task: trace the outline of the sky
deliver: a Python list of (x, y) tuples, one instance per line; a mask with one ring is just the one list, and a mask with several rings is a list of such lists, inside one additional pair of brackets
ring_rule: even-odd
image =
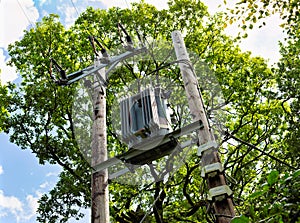
[[(9, 136), (0, 132), (0, 223), (30, 223), (35, 222), (36, 215), (35, 213), (38, 206), (37, 202), (39, 198), (53, 188), (58, 178), (61, 168), (55, 165), (40, 165), (34, 155), (28, 150), (22, 150), (15, 145), (9, 142)], [(79, 13), (83, 11), (87, 6), (92, 6), (96, 8), (108, 8), (114, 6), (118, 6), (124, 8), (130, 5), (133, 0), (38, 0), (0, 0), (0, 56), (1, 82), (13, 81), (19, 76), (14, 68), (6, 66), (9, 56), (7, 52), (8, 44), (13, 42), (22, 38), (24, 30), (34, 26), (34, 23), (50, 13), (56, 13), (61, 16), (61, 20), (66, 27), (70, 26), (74, 21)], [(274, 63), (280, 58), (279, 52), (278, 41), (283, 40), (284, 36), (279, 26), (280, 20), (276, 15), (266, 20), (267, 26), (260, 29), (251, 30), (248, 34), (248, 38), (242, 41), (240, 46), (243, 51), (251, 51), (253, 56), (261, 56), (268, 60), (270, 65)], [(209, 10), (212, 14), (223, 9), (218, 7), (224, 0), (204, 0), (203, 2), (209, 7)], [(157, 0), (145, 0), (160, 9), (167, 8), (167, 1)], [(226, 31), (228, 35), (236, 36), (238, 28), (234, 25), (228, 27)], [(86, 217), (79, 222), (89, 222), (90, 214), (89, 210), (86, 210)]]

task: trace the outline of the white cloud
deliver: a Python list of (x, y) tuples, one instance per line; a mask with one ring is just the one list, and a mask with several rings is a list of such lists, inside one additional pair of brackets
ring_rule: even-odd
[(67, 28), (71, 26), (75, 21), (77, 19), (78, 15), (76, 10), (79, 10), (77, 6), (76, 9), (74, 6), (66, 4), (63, 4), (58, 7), (58, 10), (60, 13), (65, 15), (65, 19), (64, 23)]
[(60, 174), (57, 172), (50, 172), (46, 174), (46, 177), (57, 176)]
[(47, 3), (51, 3), (49, 1), (45, 0), (40, 0), (39, 5), (42, 6), (47, 2)]
[(266, 25), (261, 28), (258, 28), (248, 31), (248, 37), (242, 41), (240, 45), (241, 49), (251, 51), (254, 56), (260, 56), (264, 58), (269, 60), (269, 64), (272, 64), (278, 61), (280, 57), (280, 51), (279, 53), (280, 48), (278, 42), (279, 41), (283, 41), (286, 35), (283, 33), (283, 29), (278, 26), (282, 23), (278, 15), (274, 15), (265, 20)]
[(23, 35), (23, 31), (30, 25), (30, 22), (35, 23), (39, 16), (38, 10), (36, 9), (32, 0), (24, 0), (20, 1), (1, 1), (0, 14), (2, 18), (1, 19), (0, 28), (1, 32), (6, 35), (1, 35), (0, 43), (0, 47), (7, 48), (8, 44), (13, 42), (19, 39)]
[(20, 200), (17, 198), (13, 196), (5, 196), (3, 191), (1, 189), (0, 191), (0, 215), (5, 215), (7, 210), (15, 214), (18, 212), (23, 211), (23, 206)]
[[(247, 30), (248, 37), (246, 39), (242, 39), (240, 44), (240, 48), (244, 51), (251, 51), (253, 56), (260, 56), (268, 60), (270, 65), (278, 61), (280, 57), (278, 41), (283, 41), (285, 36), (282, 29), (279, 25), (282, 23), (278, 15), (274, 15), (264, 20), (267, 25), (259, 29), (256, 25), (252, 30)], [(208, 11), (212, 14), (217, 12), (224, 11), (228, 8), (233, 8), (236, 2), (233, 1), (228, 1), (228, 3), (225, 7), (223, 0), (217, 0), (213, 1), (209, 0), (202, 0), (208, 7)], [(225, 30), (226, 34), (233, 37), (237, 36), (238, 32), (243, 31), (238, 27), (236, 23), (232, 23), (234, 24), (228, 26)], [(221, 7), (218, 6), (221, 5)]]
[(38, 191), (37, 190), (35, 195), (27, 195), (26, 200), (22, 203), (20, 199), (14, 196), (6, 196), (2, 190), (0, 190), (0, 218), (12, 215), (16, 218), (16, 222), (26, 222), (31, 221), (36, 217), (36, 213), (38, 206), (38, 201), (42, 194), (42, 193)]
[(4, 170), (3, 172), (3, 168), (0, 164), (0, 175), (3, 174)]
[(34, 219), (36, 215), (36, 212), (38, 208), (38, 202), (39, 198), (38, 196), (34, 197), (33, 195), (28, 195), (26, 198), (27, 208), (28, 208), (27, 212), (22, 214), (19, 218), (20, 221), (27, 221), (31, 219)]
[(0, 70), (1, 68), (0, 76), (0, 80), (2, 84), (11, 81), (15, 80), (17, 77), (17, 73), (15, 68), (6, 65), (7, 61), (7, 60), (4, 55), (4, 49), (0, 49)]
[(49, 182), (47, 181), (45, 182), (44, 183), (40, 185), (40, 188), (44, 189), (45, 188), (48, 186), (49, 186)]
[(8, 45), (18, 40), (23, 36), (23, 32), (31, 23), (35, 23), (39, 16), (38, 10), (36, 9), (32, 0), (24, 0), (20, 1), (0, 1), (0, 33), (1, 31), (0, 40), (0, 46), (1, 50), (0, 55), (0, 64), (1, 74), (0, 79), (3, 84), (9, 81), (12, 81), (17, 78), (16, 70), (14, 68), (6, 66), (7, 59), (4, 55), (4, 53), (7, 49)]

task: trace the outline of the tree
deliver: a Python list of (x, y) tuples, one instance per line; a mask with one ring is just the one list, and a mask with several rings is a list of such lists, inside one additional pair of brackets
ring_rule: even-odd
[[(0, 131), (4, 131), (5, 129), (4, 124), (3, 124), (5, 120), (8, 116), (8, 113), (6, 108), (8, 107), (8, 103), (7, 102), (9, 101), (5, 100), (4, 99), (3, 95), (8, 95), (8, 87), (6, 86), (2, 86), (0, 81), (0, 97), (1, 95), (0, 103), (1, 107), (0, 108)], [(0, 72), (1, 74), (1, 69)]]
[[(89, 201), (88, 197), (78, 197), (79, 192), (89, 194), (89, 174), (87, 171), (89, 168), (76, 145), (75, 146), (72, 118), (72, 95), (75, 91), (75, 87), (63, 88), (58, 88), (49, 78), (49, 68), (50, 56), (59, 58), (64, 61), (63, 66), (68, 67), (68, 70), (77, 69), (78, 65), (73, 59), (71, 49), (66, 49), (67, 43), (64, 35), (67, 33), (64, 28), (58, 21), (58, 16), (54, 15), (50, 15), (37, 24), (36, 28), (25, 32), (24, 38), (13, 46), (8, 47), (12, 57), (11, 63), (13, 63), (22, 75), (22, 82), (19, 88), (10, 88), (9, 94), (6, 99), (7, 109), (10, 114), (4, 125), (8, 131), (12, 131), (11, 137), (11, 141), (23, 149), (29, 149), (35, 154), (41, 164), (48, 162), (52, 164), (59, 164), (64, 170), (61, 174), (56, 188), (51, 191), (50, 196), (57, 198), (57, 204), (52, 203), (52, 207), (45, 207), (42, 217), (49, 216), (49, 221), (54, 222), (62, 215), (65, 220), (77, 213), (77, 209), (74, 210), (73, 205), (77, 205), (87, 207)], [(64, 195), (57, 197), (57, 190), (61, 188)], [(40, 201), (41, 203), (47, 198), (46, 194)], [(50, 214), (54, 209), (56, 214)]]
[[(252, 29), (255, 23), (259, 22), (260, 26), (266, 25), (264, 19), (271, 15), (278, 14), (283, 21), (281, 25), (288, 33), (297, 32), (299, 29), (299, 12), (300, 6), (299, 1), (295, 0), (282, 0), (284, 1), (274, 0), (271, 1), (267, 0), (263, 0), (251, 1), (241, 0), (236, 3), (234, 8), (229, 10), (229, 16), (230, 18), (229, 23), (236, 21), (242, 22), (239, 25), (244, 29), (248, 28)], [(226, 4), (226, 1), (223, 2)]]
[[(272, 171), (265, 173), (259, 181), (260, 185), (254, 193), (248, 197), (248, 201), (254, 205), (249, 206), (248, 213), (250, 220), (255, 222), (262, 218), (264, 221), (281, 222), (295, 222), (299, 221), (299, 202), (295, 201), (294, 196), (298, 196), (296, 191), (299, 191), (298, 176), (298, 170), (292, 171), (298, 168), (299, 154), (299, 127), (298, 122), (299, 112), (299, 71), (298, 67), (299, 59), (299, 2), (297, 1), (240, 1), (235, 8), (230, 11), (231, 14), (235, 14), (231, 21), (241, 19), (243, 29), (249, 28), (253, 28), (254, 23), (259, 22), (266, 25), (263, 19), (273, 14), (278, 13), (283, 21), (282, 27), (286, 31), (288, 35), (284, 43), (280, 43), (282, 57), (277, 65), (272, 70), (275, 76), (276, 84), (269, 97), (278, 101), (281, 107), (281, 124), (277, 126), (281, 133), (277, 136), (276, 143), (280, 144), (278, 157), (283, 160), (287, 160), (291, 167), (287, 169), (279, 167), (274, 168)], [(274, 195), (279, 193), (279, 197)], [(243, 216), (244, 220), (248, 218)]]
[[(93, 51), (88, 42), (88, 36), (93, 35), (108, 49), (112, 51), (120, 45), (119, 33), (116, 24), (121, 22), (131, 35), (136, 36), (136, 28), (144, 39), (170, 41), (171, 30), (180, 29), (185, 35), (186, 48), (192, 49), (198, 59), (203, 60), (215, 75), (221, 85), (224, 97), (222, 104), (213, 105), (217, 98), (211, 98), (207, 103), (208, 116), (213, 116), (213, 111), (217, 106), (223, 111), (221, 129), (225, 136), (220, 138), (225, 170), (236, 202), (245, 201), (236, 209), (252, 219), (258, 220), (266, 218), (268, 214), (262, 215), (257, 211), (259, 207), (252, 204), (251, 201), (273, 201), (276, 194), (285, 188), (281, 187), (286, 179), (281, 175), (292, 176), (294, 181), (298, 179), (298, 172), (292, 173), (299, 165), (292, 153), (288, 153), (290, 147), (283, 136), (291, 132), (285, 121), (289, 118), (282, 119), (282, 114), (287, 114), (290, 108), (279, 98), (273, 96), (289, 85), (283, 83), (279, 91), (275, 88), (278, 75), (270, 69), (262, 58), (253, 57), (248, 53), (241, 52), (235, 42), (223, 33), (224, 23), (219, 15), (209, 16), (206, 7), (199, 1), (175, 0), (169, 2), (169, 10), (158, 10), (154, 7), (143, 2), (132, 4), (132, 10), (115, 8), (104, 10), (89, 8), (81, 14), (72, 27), (66, 30), (60, 22), (58, 16), (52, 15), (44, 18), (35, 28), (25, 32), (23, 39), (10, 45), (11, 64), (15, 65), (23, 78), (20, 88), (10, 87), (4, 91), (1, 99), (6, 105), (10, 116), (6, 116), (0, 124), (3, 129), (11, 132), (11, 141), (24, 149), (30, 149), (38, 158), (42, 165), (46, 162), (60, 164), (63, 168), (58, 184), (39, 200), (38, 222), (67, 222), (70, 217), (81, 218), (80, 208), (88, 208), (90, 200), (90, 179), (91, 169), (81, 153), (76, 140), (74, 125), (74, 110), (73, 103), (79, 87), (76, 83), (71, 86), (63, 87), (56, 86), (49, 77), (50, 58), (54, 58), (69, 73), (89, 65), (93, 63)], [(139, 222), (145, 217), (145, 222), (212, 222), (215, 218), (206, 199), (206, 188), (203, 180), (200, 176), (200, 159), (194, 154), (167, 182), (161, 181), (155, 182), (147, 187), (120, 184), (114, 181), (110, 182), (111, 201), (110, 210), (113, 222)], [(126, 150), (115, 135), (112, 124), (111, 108), (116, 91), (135, 78), (134, 68), (128, 64), (117, 69), (110, 77), (107, 89), (108, 125), (108, 147), (114, 148), (110, 153), (115, 153)], [(178, 67), (168, 64), (167, 68), (159, 70), (159, 75), (169, 78), (180, 85), (181, 81)], [(151, 62), (144, 61), (141, 65), (149, 75), (165, 64), (152, 58)], [(287, 198), (293, 204), (292, 211), (297, 203), (286, 190), (281, 199)], [(205, 99), (209, 97), (206, 86), (200, 86)], [(264, 187), (256, 182), (264, 183), (266, 179), (270, 187)], [(299, 187), (295, 184), (290, 187), (291, 192)], [(284, 210), (278, 207), (278, 213), (284, 215)], [(287, 216), (288, 221), (294, 217)]]
[[(299, 89), (300, 85), (299, 78), (299, 46), (300, 42), (299, 33), (299, 29), (298, 32), (290, 34), (287, 43), (281, 43), (281, 53), (282, 57), (278, 64), (278, 68), (275, 70), (277, 78), (276, 78), (278, 86), (280, 90), (277, 96), (278, 99), (282, 101), (282, 104), (284, 108), (284, 115), (286, 122), (288, 133), (286, 134), (285, 141), (288, 145), (290, 154), (293, 158), (295, 165), (298, 161), (299, 157), (299, 127), (299, 102), (300, 94)], [(300, 23), (300, 20), (297, 22)]]

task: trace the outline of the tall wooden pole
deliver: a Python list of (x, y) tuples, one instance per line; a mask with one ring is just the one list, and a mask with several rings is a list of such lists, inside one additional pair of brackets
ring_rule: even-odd
[[(177, 58), (179, 60), (179, 64), (188, 100), (190, 111), (194, 121), (201, 120), (204, 126), (204, 128), (200, 130), (198, 135), (199, 139), (199, 144), (204, 146), (214, 141), (214, 136), (210, 128), (204, 107), (201, 94), (198, 86), (198, 82), (196, 77), (194, 73), (194, 69), (191, 63), (182, 37), (180, 31), (172, 31), (172, 38)], [(220, 171), (216, 174), (212, 174), (209, 178), (208, 176), (204, 176), (208, 186), (209, 191), (214, 193), (214, 195), (222, 195), (217, 197), (217, 196), (212, 198), (212, 204), (216, 218), (218, 223), (229, 223), (235, 215), (235, 213), (232, 200), (230, 196), (223, 195), (218, 193), (219, 192), (226, 188), (230, 190), (226, 185), (225, 177), (222, 171)], [(201, 160), (201, 164), (202, 168), (210, 167), (214, 167), (221, 162), (219, 157), (217, 148), (209, 147), (209, 149), (205, 149), (202, 154)]]
[[(106, 90), (104, 86), (101, 87), (96, 80), (96, 76), (94, 85), (99, 85), (94, 87), (93, 97), (94, 111), (94, 117), (92, 137), (92, 158), (91, 165), (95, 166), (98, 164), (107, 160), (107, 146), (106, 123)], [(109, 223), (109, 202), (108, 179), (108, 173), (107, 169), (92, 173), (92, 219), (91, 223)], [(105, 67), (104, 69), (99, 70), (97, 75), (101, 75), (105, 80)]]

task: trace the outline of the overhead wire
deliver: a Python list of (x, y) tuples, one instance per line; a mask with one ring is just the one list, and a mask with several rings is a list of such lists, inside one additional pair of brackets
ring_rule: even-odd
[[(17, 0), (17, 2), (22, 11), (25, 16), (27, 20), (33, 29), (35, 27), (34, 24), (26, 12), (23, 6), (20, 2), (21, 1)], [(52, 67), (51, 67), (53, 63), (52, 59), (51, 61), (50, 59), (50, 68), (49, 70), (51, 79), (53, 79), (52, 72)], [(71, 2), (74, 8), (77, 13), (78, 17), (79, 16), (79, 12), (76, 7), (73, 1), (74, 0), (71, 0)], [(37, 36), (38, 42), (42, 43), (41, 37), (40, 36), (38, 32), (36, 32)], [(89, 31), (84, 27), (87, 32)]]
[[(72, 5), (75, 10), (77, 14), (77, 17), (80, 17), (80, 14), (78, 9), (75, 4), (73, 0), (70, 0)], [(84, 23), (83, 22), (83, 27), (85, 32), (89, 35), (91, 35), (91, 33), (87, 28), (86, 24)]]
[[(21, 1), (17, 0), (17, 2), (22, 11), (26, 18), (29, 23), (33, 29), (35, 28), (34, 24), (26, 12), (23, 6), (20, 2)], [(43, 41), (41, 39), (40, 35), (37, 31), (36, 29), (36, 33), (37, 41), (38, 43), (42, 43)], [(50, 73), (50, 77), (52, 80), (51, 74), (52, 70), (51, 66), (48, 72)], [(52, 86), (53, 81), (51, 81), (49, 82), (52, 87), (53, 85)], [(52, 61), (50, 61), (50, 64), (52, 64)], [(36, 28), (37, 30), (37, 27)]]
[(130, 8), (130, 7), (127, 0), (125, 0), (125, 2), (128, 8)]
[[(27, 14), (23, 6), (20, 2), (21, 1), (17, 0), (17, 2), (22, 11), (26, 18), (29, 23), (33, 29), (35, 28), (34, 24), (30, 18)], [(41, 38), (40, 34), (37, 29), (38, 28), (36, 25), (36, 31), (37, 43), (41, 43), (43, 42)], [(46, 79), (51, 86), (55, 85), (55, 84), (52, 80), (51, 76), (50, 75), (50, 79)], [(67, 169), (71, 170), (71, 169), (68, 164), (64, 163), (63, 166)], [(55, 96), (53, 97), (57, 97), (57, 90), (55, 87), (54, 94)], [(76, 174), (73, 176), (78, 177)], [(49, 71), (50, 73), (51, 71), (51, 67)], [(69, 173), (73, 174), (72, 171)], [(52, 64), (52, 61), (49, 62)], [(82, 179), (77, 178), (80, 180)]]
[(30, 23), (33, 28), (34, 28), (34, 26), (32, 22), (29, 17), (25, 11), (23, 7), (19, 1), (20, 0), (17, 0), (17, 2), (21, 9), (23, 13), (27, 19), (29, 23)]
[(76, 7), (73, 0), (71, 0), (71, 2), (74, 8), (77, 13), (78, 18), (80, 16), (79, 12)]

